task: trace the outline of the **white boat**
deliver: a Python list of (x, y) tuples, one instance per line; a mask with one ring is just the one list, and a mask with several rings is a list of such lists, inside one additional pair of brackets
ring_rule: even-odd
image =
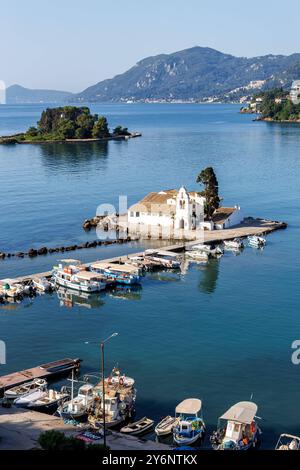
[(144, 433), (152, 428), (154, 424), (154, 421), (146, 417), (143, 417), (143, 418), (133, 423), (131, 423), (121, 428), (120, 432), (125, 434), (132, 435), (138, 435)]
[(50, 292), (48, 291), (52, 290), (52, 286), (51, 282), (44, 277), (40, 278), (34, 278), (32, 281), (32, 285), (38, 290), (42, 292)]
[(165, 436), (171, 434), (172, 434), (174, 428), (178, 423), (179, 419), (177, 419), (171, 416), (167, 416), (161, 420), (156, 426), (155, 428), (155, 432), (157, 436)]
[(238, 238), (233, 239), (235, 240), (224, 240), (224, 245), (225, 249), (230, 250), (241, 250), (244, 246), (243, 241)]
[(65, 402), (58, 407), (56, 414), (57, 415), (64, 419), (75, 419), (82, 420), (87, 418), (89, 409), (93, 403), (95, 398), (93, 391), (94, 387), (90, 384), (86, 384), (80, 387), (78, 391), (78, 395), (75, 397), (73, 397), (73, 378), (72, 380), (72, 386), (71, 399)]
[(173, 431), (173, 439), (176, 444), (180, 446), (188, 446), (194, 443), (204, 436), (205, 430), (205, 424), (203, 420), (202, 411), (202, 403), (200, 399), (191, 398), (183, 401), (176, 407), (175, 412), (175, 418), (178, 418), (178, 422)]
[(207, 252), (194, 250), (189, 250), (185, 252), (185, 253), (188, 258), (195, 261), (206, 262), (207, 262), (209, 258), (209, 254)]
[[(127, 417), (126, 412), (126, 405), (122, 402), (121, 402), (119, 397), (116, 393), (112, 396), (107, 393), (105, 395), (105, 424), (107, 428), (114, 427), (124, 422)], [(103, 412), (102, 395), (100, 401), (95, 400), (94, 405), (89, 412), (88, 421), (90, 425), (96, 429), (99, 429), (103, 427)]]
[(218, 245), (202, 244), (196, 244), (198, 245), (193, 245), (191, 248), (192, 251), (208, 253), (207, 254), (210, 256), (216, 256), (224, 254), (224, 252), (222, 248)]
[(214, 432), (210, 439), (213, 449), (218, 450), (247, 450), (255, 447), (259, 445), (261, 432), (255, 420), (257, 410), (257, 406), (255, 403), (246, 401), (237, 403), (227, 410), (219, 419), (217, 431)]
[(167, 251), (159, 250), (149, 249), (144, 252), (144, 258), (153, 262), (160, 266), (167, 268), (175, 269), (180, 268), (181, 264), (181, 263), (178, 258), (178, 254)]
[(264, 247), (266, 244), (266, 239), (262, 237), (253, 235), (255, 236), (248, 236), (248, 242), (250, 246), (257, 247)]
[[(86, 271), (84, 267), (77, 264), (78, 263), (74, 264), (75, 260), (61, 260), (60, 264), (56, 267), (54, 267), (53, 274), (53, 279), (57, 285), (82, 292), (98, 292), (106, 288), (106, 283), (94, 272)], [(71, 261), (74, 263), (72, 264), (65, 264)]]
[[(52, 389), (47, 389), (43, 395), (37, 398), (35, 397), (27, 404), (27, 408), (33, 409), (37, 411), (46, 411), (53, 410), (69, 398), (69, 393), (61, 391), (60, 392)], [(30, 398), (28, 394), (27, 399)]]
[(4, 397), (9, 400), (14, 400), (21, 397), (25, 396), (33, 391), (39, 390), (40, 389), (44, 389), (48, 385), (47, 384), (46, 380), (42, 379), (36, 379), (34, 380), (21, 385), (16, 386), (5, 391), (4, 393)]
[(25, 408), (30, 404), (45, 397), (47, 393), (46, 389), (46, 385), (45, 387), (34, 390), (14, 400), (14, 405), (18, 407)]
[(281, 434), (276, 445), (275, 450), (300, 450), (300, 437), (288, 434)]
[(0, 280), (0, 294), (8, 298), (16, 299), (23, 296), (24, 294), (24, 287), (18, 280), (14, 279), (2, 279), (4, 280)]

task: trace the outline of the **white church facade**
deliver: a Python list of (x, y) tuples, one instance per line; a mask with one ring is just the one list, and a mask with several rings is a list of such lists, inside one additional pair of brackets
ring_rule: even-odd
[(219, 208), (211, 221), (204, 221), (204, 211), (205, 199), (200, 192), (188, 192), (186, 188), (182, 186), (179, 190), (174, 189), (157, 192), (152, 192), (147, 195), (140, 201), (132, 206), (128, 210), (128, 223), (129, 231), (147, 235), (153, 236), (153, 232), (157, 231), (157, 236), (166, 238), (174, 236), (174, 232), (191, 232), (201, 230), (210, 230), (226, 228), (233, 225), (240, 223), (242, 219), (239, 207), (229, 208)]

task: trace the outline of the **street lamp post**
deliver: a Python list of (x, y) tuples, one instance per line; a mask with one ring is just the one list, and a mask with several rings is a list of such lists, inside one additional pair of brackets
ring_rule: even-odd
[(103, 434), (104, 432), (103, 438), (104, 448), (106, 448), (106, 423), (105, 402), (105, 364), (104, 347), (105, 343), (115, 336), (118, 336), (118, 333), (114, 333), (101, 342), (100, 346), (101, 350), (101, 359), (102, 379), (102, 403), (103, 423)]

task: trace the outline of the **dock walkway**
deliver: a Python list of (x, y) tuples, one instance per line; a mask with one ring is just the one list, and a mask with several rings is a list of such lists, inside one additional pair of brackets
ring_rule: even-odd
[[(17, 408), (13, 407), (9, 409), (0, 407), (0, 450), (29, 450), (39, 448), (38, 439), (41, 433), (46, 431), (53, 430), (63, 432), (68, 436), (76, 435), (80, 430), (80, 428), (66, 424), (60, 418), (34, 411)], [(170, 448), (169, 446), (149, 440), (142, 440), (133, 436), (125, 436), (117, 432), (113, 432), (107, 436), (107, 445), (113, 450), (166, 450)]]
[[(229, 229), (209, 231), (201, 231), (201, 238), (199, 235), (199, 239), (187, 242), (179, 242), (176, 244), (162, 247), (164, 251), (175, 251), (177, 252), (182, 251), (198, 243), (216, 243), (237, 238), (244, 238), (253, 235), (264, 235), (279, 229), (283, 229), (287, 227), (287, 224), (283, 222), (272, 221), (263, 219), (249, 219), (249, 222), (245, 222)], [(47, 277), (48, 278), (52, 276), (52, 271), (47, 271), (47, 272), (31, 274), (14, 278), (21, 282), (31, 280), (35, 278)], [(118, 261), (125, 262), (129, 255), (124, 255), (102, 260), (100, 260), (106, 263), (110, 263)], [(130, 257), (142, 255), (142, 251), (138, 253), (130, 254)], [(87, 267), (95, 261), (94, 261), (83, 265)]]

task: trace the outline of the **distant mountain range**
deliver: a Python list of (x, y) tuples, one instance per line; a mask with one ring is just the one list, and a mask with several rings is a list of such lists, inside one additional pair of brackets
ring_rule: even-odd
[(296, 53), (288, 56), (280, 55), (269, 55), (251, 58), (237, 57), (204, 47), (195, 47), (170, 54), (163, 54), (141, 60), (134, 66), (124, 73), (98, 83), (77, 94), (44, 90), (29, 90), (14, 86), (8, 89), (8, 102), (12, 99), (16, 102), (56, 102), (60, 101), (79, 102), (159, 101), (163, 100), (170, 101), (235, 101), (244, 96), (250, 95), (257, 91), (278, 87), (289, 87), (293, 80), (300, 79), (300, 54)]
[(69, 101), (73, 95), (72, 93), (63, 91), (49, 90), (45, 90), (31, 89), (25, 88), (19, 85), (13, 85), (8, 87), (6, 91), (6, 101), (8, 104), (35, 103), (61, 103)]

